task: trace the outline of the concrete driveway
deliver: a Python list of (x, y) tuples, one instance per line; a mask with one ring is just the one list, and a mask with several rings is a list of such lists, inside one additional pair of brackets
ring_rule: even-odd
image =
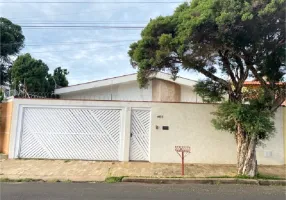
[(50, 199), (57, 200), (76, 200), (80, 199), (91, 200), (166, 200), (212, 200), (216, 199), (225, 200), (240, 200), (244, 199), (251, 200), (285, 200), (285, 187), (281, 186), (264, 186), (242, 185), (201, 185), (197, 184), (183, 185), (169, 185), (147, 184), (119, 183), (112, 184), (100, 183), (1, 183), (1, 200), (50, 200)]

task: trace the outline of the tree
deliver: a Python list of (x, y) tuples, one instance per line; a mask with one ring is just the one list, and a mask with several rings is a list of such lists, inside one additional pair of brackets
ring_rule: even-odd
[(58, 67), (54, 69), (53, 75), (49, 75), (48, 79), (49, 83), (52, 88), (49, 90), (53, 91), (56, 88), (60, 87), (64, 87), (68, 86), (68, 82), (69, 83), (66, 76), (70, 73), (66, 70), (68, 69), (63, 69), (60, 67)]
[[(216, 128), (229, 131), (234, 134), (237, 145), (237, 160), (238, 174), (253, 176), (257, 175), (256, 146), (262, 141), (270, 137), (274, 130), (272, 116), (285, 99), (285, 83), (280, 84), (286, 71), (285, 64), (285, 0), (194, 0), (190, 3), (185, 3), (179, 6), (171, 16), (159, 17), (150, 21), (141, 34), (142, 39), (132, 44), (128, 53), (131, 58), (131, 64), (138, 69), (138, 80), (141, 87), (147, 86), (149, 76), (162, 70), (169, 70), (175, 79), (179, 70), (194, 70), (204, 75), (206, 79), (199, 83), (196, 89), (204, 98), (210, 101), (221, 101), (223, 96), (227, 93), (228, 101), (220, 105), (216, 113), (216, 117), (213, 121)], [(244, 81), (252, 77), (261, 83), (261, 89), (257, 98), (246, 98), (243, 89)]]
[(24, 46), (24, 42), (25, 38), (23, 34), (22, 35), (22, 30), (20, 26), (12, 23), (12, 22), (5, 18), (1, 17), (0, 18), (0, 71), (1, 75), (0, 80), (0, 85), (5, 85), (7, 81), (8, 77), (8, 67), (12, 66), (11, 65), (11, 63), (10, 56), (17, 55)]
[(13, 64), (11, 71), (12, 86), (16, 89), (18, 89), (20, 84), (25, 85), (27, 92), (31, 93), (32, 92), (50, 92), (49, 89), (48, 74), (49, 69), (47, 65), (43, 62), (41, 60), (37, 60), (31, 57), (31, 55), (27, 53), (18, 57)]

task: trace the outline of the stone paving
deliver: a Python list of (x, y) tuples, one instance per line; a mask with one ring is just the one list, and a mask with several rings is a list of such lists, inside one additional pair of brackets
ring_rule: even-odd
[[(181, 164), (175, 164), (154, 163), (142, 162), (108, 162), (86, 161), (55, 160), (54, 160), (0, 160), (0, 178), (21, 179), (27, 178), (47, 180), (54, 180), (89, 181), (104, 181), (106, 177), (113, 176), (130, 176), (153, 177), (180, 177), (181, 169)], [(225, 176), (236, 176), (236, 165), (221, 165), (199, 164), (186, 164), (185, 169), (185, 177), (202, 177)], [(285, 166), (259, 166), (259, 170), (260, 174), (276, 176), (283, 178), (286, 178), (286, 167)]]

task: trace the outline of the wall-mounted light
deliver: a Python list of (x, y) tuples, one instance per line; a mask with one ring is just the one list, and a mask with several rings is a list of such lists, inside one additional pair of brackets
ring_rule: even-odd
[(157, 118), (163, 118), (163, 115), (158, 115)]

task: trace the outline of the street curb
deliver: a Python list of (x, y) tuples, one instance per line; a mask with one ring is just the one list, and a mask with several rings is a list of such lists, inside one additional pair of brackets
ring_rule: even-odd
[(257, 180), (259, 181), (259, 185), (279, 185), (286, 186), (286, 180)]
[(7, 160), (8, 159), (8, 155), (6, 154), (0, 154), (0, 160)]
[(286, 184), (286, 180), (265, 180), (245, 179), (225, 178), (150, 178), (130, 177), (126, 177), (122, 179), (122, 182), (144, 183), (163, 184), (238, 184), (259, 185), (280, 185), (285, 186)]

